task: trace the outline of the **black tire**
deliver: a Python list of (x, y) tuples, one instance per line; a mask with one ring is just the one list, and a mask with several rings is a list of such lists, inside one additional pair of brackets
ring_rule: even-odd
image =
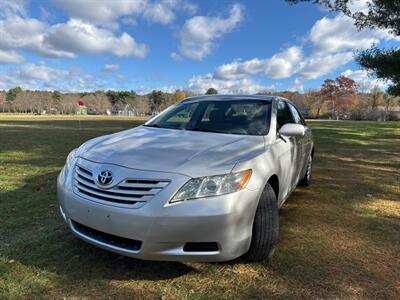
[(299, 181), (298, 186), (308, 186), (311, 184), (312, 166), (313, 160), (313, 156), (314, 155), (310, 154), (307, 164), (306, 172), (305, 173), (302, 179)]
[(260, 261), (272, 257), (279, 234), (279, 212), (278, 205), (275, 193), (273, 189), (268, 182), (259, 200), (253, 224), (252, 238), (249, 250), (245, 255), (245, 259), (249, 261)]

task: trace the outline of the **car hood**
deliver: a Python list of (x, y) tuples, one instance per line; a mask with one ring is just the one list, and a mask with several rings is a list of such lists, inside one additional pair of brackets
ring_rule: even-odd
[(83, 144), (78, 151), (78, 156), (99, 163), (110, 163), (134, 169), (143, 170), (178, 173), (193, 177), (229, 173), (237, 162), (250, 159), (262, 153), (264, 146), (264, 140), (262, 136), (249, 136), (169, 129), (140, 126), (136, 128), (93, 139)]

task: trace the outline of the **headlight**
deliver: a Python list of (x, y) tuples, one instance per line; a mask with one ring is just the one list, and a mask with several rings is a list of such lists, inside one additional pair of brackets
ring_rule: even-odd
[(251, 176), (252, 172), (250, 169), (248, 170), (236, 173), (231, 173), (223, 175), (210, 176), (191, 179), (180, 189), (170, 201), (170, 203), (187, 200), (207, 197), (221, 195), (235, 192), (240, 190), (244, 188), (248, 182)]
[(70, 166), (71, 168), (74, 162), (75, 156), (75, 155), (77, 151), (77, 147), (76, 149), (72, 150), (67, 157), (66, 161), (65, 166), (66, 169), (70, 169)]

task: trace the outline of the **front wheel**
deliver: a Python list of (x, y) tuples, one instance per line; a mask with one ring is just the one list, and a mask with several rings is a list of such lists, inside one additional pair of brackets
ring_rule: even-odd
[(309, 186), (311, 183), (312, 166), (313, 160), (313, 156), (314, 155), (310, 154), (307, 164), (306, 172), (303, 178), (299, 181), (298, 185), (301, 186)]
[(272, 257), (275, 246), (278, 240), (279, 230), (279, 212), (277, 200), (274, 190), (268, 182), (261, 196), (257, 208), (253, 225), (252, 238), (249, 250), (244, 257), (249, 261), (260, 261)]

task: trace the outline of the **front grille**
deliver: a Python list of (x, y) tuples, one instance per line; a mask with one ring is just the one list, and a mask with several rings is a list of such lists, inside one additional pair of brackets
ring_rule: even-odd
[(105, 189), (97, 186), (93, 172), (83, 166), (77, 165), (75, 169), (74, 184), (75, 192), (81, 196), (88, 199), (110, 204), (111, 203), (124, 206), (133, 207), (138, 204), (146, 202), (159, 192), (166, 186), (169, 184), (169, 180), (139, 179), (128, 178), (122, 181), (111, 188)]
[(142, 241), (135, 240), (109, 234), (86, 226), (72, 220), (71, 221), (74, 229), (78, 232), (97, 241), (110, 245), (129, 250), (136, 251), (140, 250), (142, 243)]

